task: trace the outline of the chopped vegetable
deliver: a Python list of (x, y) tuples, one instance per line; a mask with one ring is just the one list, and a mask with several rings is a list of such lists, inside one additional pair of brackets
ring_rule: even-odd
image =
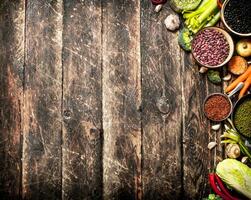
[(239, 99), (244, 96), (244, 95), (248, 89), (251, 85), (251, 73), (248, 78), (245, 80), (244, 85), (244, 86), (241, 90), (239, 94)]
[[(181, 12), (179, 11), (183, 10), (183, 17), (185, 20), (185, 25), (186, 25), (179, 34), (179, 43), (182, 48), (187, 51), (191, 51), (191, 42), (194, 34), (204, 27), (214, 26), (219, 20), (220, 18), (220, 12), (217, 6), (217, 0), (203, 0), (195, 11), (190, 11), (194, 9), (198, 6), (192, 9), (193, 5), (190, 1), (194, 2), (198, 0), (171, 0), (170, 2), (171, 8), (172, 6), (175, 11)], [(184, 6), (184, 2), (189, 3), (189, 8)], [(183, 5), (183, 7), (181, 6), (179, 5)]]
[(221, 138), (225, 138), (225, 140), (223, 140), (222, 139), (221, 144), (238, 144), (240, 148), (242, 153), (248, 157), (251, 162), (251, 153), (243, 140), (240, 135), (234, 127), (232, 122), (229, 118), (228, 120), (233, 128), (228, 128), (221, 137)]
[(200, 6), (195, 11), (189, 12), (184, 12), (183, 17), (185, 19), (185, 23), (187, 27), (191, 32), (196, 33), (205, 26), (210, 26), (215, 25), (215, 24), (220, 18), (219, 12), (220, 12), (217, 5), (217, 0), (203, 0)]
[(239, 56), (233, 56), (229, 62), (228, 65), (228, 70), (232, 73), (236, 75), (240, 75), (244, 73), (247, 69), (248, 65), (246, 60), (243, 57)]
[(186, 51), (190, 51), (191, 49), (192, 34), (187, 28), (183, 28), (179, 33), (178, 40), (179, 45)]
[(216, 173), (221, 179), (224, 182), (238, 192), (242, 194), (248, 198), (251, 198), (251, 169), (246, 165), (234, 159), (225, 159), (217, 165), (216, 169)]
[(188, 11), (196, 9), (199, 5), (201, 1), (202, 0), (170, 0), (170, 5), (173, 10), (177, 12)]
[(219, 71), (212, 70), (208, 70), (207, 74), (209, 81), (210, 81), (215, 84), (217, 84), (221, 83), (221, 80)]
[(234, 89), (239, 83), (245, 81), (251, 74), (251, 66), (249, 66), (247, 70), (235, 80), (225, 89), (226, 94), (227, 93)]

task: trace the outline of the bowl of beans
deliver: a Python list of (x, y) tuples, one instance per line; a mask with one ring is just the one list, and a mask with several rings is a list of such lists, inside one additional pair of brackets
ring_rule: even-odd
[(231, 114), (233, 107), (232, 103), (228, 96), (224, 94), (220, 93), (213, 93), (206, 97), (206, 98), (204, 102), (204, 106), (203, 107), (205, 116), (212, 121), (219, 122), (224, 120), (228, 118)]
[(250, 12), (251, 6), (251, 1), (249, 0), (225, 0), (222, 6), (221, 13), (221, 18), (223, 23), (228, 30), (233, 33), (240, 36), (251, 36), (251, 16)]
[(204, 66), (208, 68), (216, 68), (220, 67), (224, 65), (230, 60), (233, 55), (234, 51), (234, 44), (231, 36), (224, 30), (220, 28), (216, 27), (208, 27), (199, 31), (195, 36), (192, 42), (192, 54), (195, 60), (202, 66)]

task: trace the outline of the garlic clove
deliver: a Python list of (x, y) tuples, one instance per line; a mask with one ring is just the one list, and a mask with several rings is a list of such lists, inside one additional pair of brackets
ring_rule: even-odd
[(241, 160), (242, 163), (246, 164), (248, 161), (248, 157), (246, 156), (244, 156)]
[(211, 150), (216, 147), (217, 143), (215, 142), (210, 142), (208, 145), (208, 149)]
[(211, 127), (212, 129), (212, 130), (216, 131), (220, 129), (221, 125), (222, 124), (216, 124)]
[(154, 11), (157, 13), (162, 9), (163, 5), (162, 4), (158, 4), (155, 8)]
[(201, 67), (199, 71), (199, 73), (204, 73), (208, 71), (208, 68), (204, 67)]
[(224, 77), (223, 78), (224, 81), (228, 81), (233, 77), (231, 76), (233, 75), (229, 74)]

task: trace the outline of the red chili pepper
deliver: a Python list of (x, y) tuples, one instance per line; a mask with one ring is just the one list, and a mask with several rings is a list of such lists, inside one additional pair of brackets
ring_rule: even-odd
[(215, 174), (211, 173), (210, 175), (209, 173), (209, 181), (211, 186), (215, 193), (225, 200), (232, 200), (232, 199), (225, 195), (220, 189), (217, 185), (215, 181)]
[(163, 4), (167, 2), (167, 0), (151, 0), (152, 4), (156, 5), (161, 4)]
[(233, 200), (239, 200), (239, 199), (232, 196), (224, 185), (223, 183), (217, 174), (214, 174), (215, 178), (215, 180), (218, 184), (219, 187), (224, 194)]

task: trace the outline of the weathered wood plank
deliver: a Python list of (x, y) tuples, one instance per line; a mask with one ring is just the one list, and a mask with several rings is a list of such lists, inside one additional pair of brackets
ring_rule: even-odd
[(141, 199), (141, 143), (140, 110), (141, 96), (140, 41), (140, 1), (136, 0), (123, 0), (114, 1), (104, 0), (103, 3), (103, 124), (104, 134), (103, 171), (104, 175), (103, 179), (104, 189), (104, 199)]
[(23, 77), (24, 55), (24, 23), (25, 19), (24, 10), (25, 9), (24, 0), (12, 1), (4, 0), (0, 2), (0, 164), (0, 195), (1, 199), (16, 199), (20, 198), (21, 190), (21, 145), (22, 141), (21, 132), (22, 131), (21, 114), (23, 95)]
[(102, 199), (102, 129), (101, 122), (102, 118), (101, 65), (101, 0), (92, 0), (84, 1), (72, 0), (70, 1), (64, 1), (64, 12), (63, 51), (63, 111), (64, 115), (63, 138), (63, 180), (62, 184), (63, 194), (63, 199)]
[(61, 57), (62, 53), (62, 0), (54, 1), (47, 0), (43, 1), (37, 0), (27, 1), (26, 9), (26, 48), (25, 75), (24, 108), (24, 125), (23, 148), (23, 177), (22, 181), (23, 191), (23, 198), (28, 199), (61, 199), (61, 136), (62, 122), (61, 118), (62, 82), (62, 61)]
[(163, 23), (166, 16), (173, 12), (166, 4), (164, 9), (158, 14), (154, 13), (153, 8), (149, 0), (142, 1), (141, 16), (141, 23), (142, 81), (142, 107), (143, 111), (142, 116), (143, 138), (143, 167), (142, 171), (143, 189), (143, 195), (144, 199), (180, 199), (182, 187), (181, 148), (182, 114), (181, 87), (181, 77), (180, 50), (177, 43), (177, 34), (167, 31)]
[(221, 86), (216, 86), (209, 82), (208, 82), (206, 74), (199, 74), (199, 68), (189, 54), (184, 54), (181, 61), (183, 66), (182, 75), (183, 73), (183, 108), (184, 120), (183, 145), (184, 179), (183, 177), (184, 185), (184, 196), (188, 199), (201, 199), (209, 194), (208, 174), (215, 167), (217, 156), (221, 156), (221, 151), (222, 149), (220, 145), (212, 151), (208, 150), (207, 146), (209, 142), (213, 141), (220, 142), (219, 137), (222, 131), (220, 130), (216, 132), (211, 130), (211, 126), (213, 123), (206, 119), (203, 113), (203, 104), (204, 100), (209, 93), (221, 91)]

